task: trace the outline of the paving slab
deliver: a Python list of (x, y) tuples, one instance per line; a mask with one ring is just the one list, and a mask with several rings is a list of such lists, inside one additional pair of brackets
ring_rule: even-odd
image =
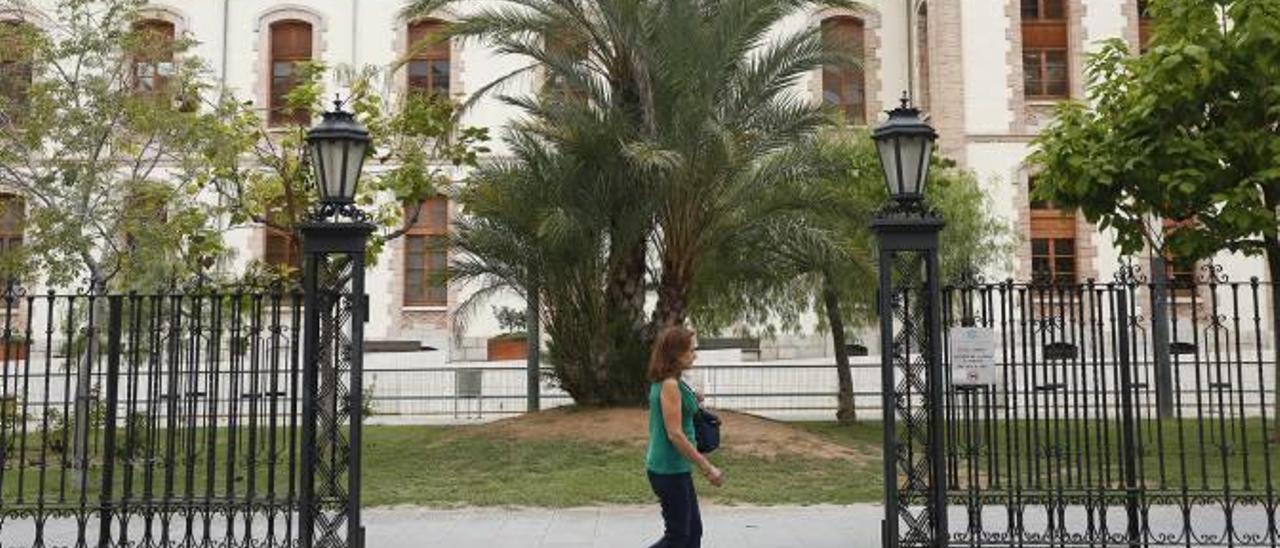
[[(661, 518), (656, 504), (652, 506), (618, 506), (560, 509), (516, 508), (473, 508), (453, 510), (435, 510), (411, 508), (378, 508), (365, 510), (367, 545), (382, 548), (426, 548), (435, 546), (458, 548), (646, 548), (658, 540), (662, 531)], [(879, 525), (884, 509), (873, 505), (788, 507), (753, 507), (708, 505), (703, 508), (704, 548), (870, 548), (880, 546)]]

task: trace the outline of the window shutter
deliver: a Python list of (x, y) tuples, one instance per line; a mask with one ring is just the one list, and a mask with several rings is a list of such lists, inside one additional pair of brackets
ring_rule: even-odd
[(163, 90), (173, 73), (175, 26), (171, 23), (163, 20), (149, 19), (138, 22), (133, 26), (137, 41), (132, 52), (131, 83), (134, 90), (143, 93)]
[[(836, 107), (844, 113), (848, 122), (861, 125), (865, 124), (866, 90), (864, 73), (860, 67), (846, 66), (831, 66), (823, 68), (823, 99), (826, 104)], [(865, 23), (857, 17), (831, 17), (821, 22), (822, 42), (832, 50), (851, 54), (856, 60), (865, 62)]]
[(25, 200), (19, 196), (11, 194), (2, 194), (0, 198), (0, 237), (7, 239), (12, 238), (20, 238), (24, 235), (25, 219)]
[(287, 20), (274, 23), (270, 26), (271, 56), (270, 71), (271, 77), (269, 122), (274, 125), (286, 123), (305, 124), (310, 120), (310, 113), (303, 110), (292, 112), (287, 111), (286, 97), (297, 85), (297, 64), (312, 60), (312, 28), (309, 23), (295, 20)]
[(442, 38), (441, 33), (446, 29), (446, 23), (437, 20), (429, 19), (415, 22), (410, 25), (408, 32), (412, 56), (407, 66), (409, 78), (409, 91), (415, 93), (448, 95), (450, 87), (451, 57), (450, 41)]
[(1035, 99), (1061, 99), (1069, 96), (1069, 67), (1067, 56), (1069, 49), (1069, 38), (1066, 6), (1063, 0), (1023, 0), (1021, 29), (1023, 45), (1024, 96)]
[(312, 29), (310, 24), (302, 21), (292, 20), (274, 22), (271, 26), (272, 57), (277, 59), (298, 60), (309, 60), (312, 56)]
[[(418, 217), (408, 229), (405, 241), (404, 292), (404, 304), (412, 306), (448, 306), (448, 289), (444, 274), (448, 266), (448, 197), (437, 195), (419, 204)], [(410, 209), (406, 214), (412, 214)]]
[(24, 35), (32, 31), (29, 24), (16, 21), (2, 21), (0, 25), (0, 123), (5, 123), (20, 116), (27, 104), (27, 94), (33, 80), (32, 51)]

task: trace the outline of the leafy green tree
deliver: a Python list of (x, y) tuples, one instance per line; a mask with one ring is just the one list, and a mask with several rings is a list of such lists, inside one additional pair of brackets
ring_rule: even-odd
[[(707, 319), (707, 328), (715, 331), (733, 323), (762, 324), (782, 320), (781, 328), (798, 327), (797, 318), (806, 311), (816, 311), (830, 333), (837, 366), (839, 392), (837, 418), (844, 423), (856, 417), (846, 331), (873, 323), (878, 282), (875, 237), (868, 227), (879, 209), (889, 197), (874, 143), (864, 129), (842, 128), (824, 131), (781, 161), (787, 166), (808, 166), (798, 182), (762, 196), (754, 213), (771, 219), (769, 223), (743, 232), (718, 252), (751, 257), (754, 261), (713, 260), (717, 264), (744, 265), (746, 269), (720, 271), (700, 286), (709, 293), (701, 295), (695, 317)], [(944, 280), (954, 282), (969, 278), (990, 265), (1007, 265), (1017, 241), (1009, 224), (991, 214), (990, 202), (973, 174), (936, 155), (926, 189), (928, 203), (942, 214), (947, 223), (940, 236), (940, 259)]]
[[(379, 229), (369, 243), (370, 259), (375, 259), (388, 242), (403, 235), (416, 222), (423, 201), (451, 190), (452, 169), (475, 166), (480, 155), (486, 152), (487, 129), (460, 126), (456, 106), (447, 98), (416, 93), (394, 99), (381, 93), (381, 82), (401, 67), (399, 63), (387, 68), (368, 67), (358, 70), (348, 67), (329, 68), (320, 63), (306, 63), (299, 67), (297, 83), (284, 100), (288, 110), (316, 113), (336, 106), (326, 102), (326, 76), (349, 90), (340, 107), (352, 111), (369, 130), (373, 141), (357, 200)], [(312, 124), (311, 118), (269, 127), (252, 105), (225, 95), (217, 106), (219, 127), (213, 128), (217, 136), (205, 150), (214, 168), (205, 185), (220, 197), (232, 226), (255, 224), (293, 235), (318, 200), (305, 137)], [(295, 238), (289, 241), (298, 255), (300, 242)]]
[[(17, 63), (9, 64), (0, 101), (0, 185), (25, 200), (24, 246), (7, 252), (6, 274), (60, 288), (86, 282), (91, 289), (152, 287), (167, 280), (200, 275), (224, 251), (209, 212), (199, 201), (199, 181), (205, 168), (199, 152), (207, 136), (210, 115), (191, 107), (203, 88), (199, 61), (184, 55), (191, 44), (186, 40), (171, 41), (133, 27), (142, 0), (121, 0), (93, 3), (65, 0), (57, 3), (51, 15), (60, 25), (48, 33), (32, 20), (0, 26), (0, 42)], [(139, 57), (159, 50), (176, 58), (160, 85), (142, 86), (133, 69)]]
[[(1038, 197), (1077, 209), (1101, 228), (1113, 230), (1122, 253), (1137, 253), (1149, 245), (1155, 256), (1171, 255), (1187, 260), (1206, 259), (1221, 251), (1265, 255), (1271, 281), (1280, 280), (1280, 235), (1276, 234), (1280, 204), (1280, 6), (1273, 0), (1161, 0), (1150, 4), (1156, 24), (1147, 53), (1135, 57), (1122, 41), (1109, 41), (1089, 60), (1090, 91), (1087, 103), (1063, 103), (1053, 125), (1036, 140), (1032, 162), (1042, 170), (1036, 190)], [(1273, 348), (1280, 352), (1280, 317), (1273, 316)], [(1280, 310), (1280, 291), (1271, 288), (1272, 310)], [(1178, 221), (1166, 235), (1164, 220)], [(1159, 283), (1167, 276), (1154, 272)]]
[[(96, 3), (61, 0), (50, 17), (60, 25), (47, 31), (34, 22), (0, 26), (0, 40), (23, 62), (9, 67), (0, 101), (0, 184), (25, 200), (24, 246), (4, 252), (0, 262), (11, 276), (41, 279), (50, 286), (63, 287), (86, 281), (94, 290), (153, 288), (174, 280), (226, 278), (211, 269), (225, 254), (219, 219), (234, 227), (256, 222), (291, 234), (316, 199), (304, 141), (309, 122), (270, 128), (253, 105), (212, 84), (201, 60), (190, 53), (190, 38), (162, 36), (136, 25), (146, 1), (112, 0)], [(381, 228), (369, 246), (373, 256), (414, 222), (422, 201), (448, 188), (449, 169), (475, 164), (487, 137), (486, 130), (459, 125), (455, 106), (446, 98), (415, 95), (393, 101), (379, 93), (383, 79), (403, 64), (383, 69), (329, 69), (316, 63), (301, 66), (300, 82), (286, 98), (290, 108), (316, 113), (325, 108), (325, 78), (330, 76), (350, 90), (346, 103), (372, 131), (375, 148), (360, 199)], [(138, 64), (155, 65), (155, 77), (142, 81)]]

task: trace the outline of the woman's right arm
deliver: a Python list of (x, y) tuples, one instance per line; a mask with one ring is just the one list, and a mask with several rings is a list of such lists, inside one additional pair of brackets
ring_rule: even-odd
[(677, 379), (667, 379), (662, 384), (660, 396), (661, 408), (664, 424), (668, 439), (682, 456), (695, 464), (714, 486), (720, 486), (723, 482), (723, 475), (719, 469), (712, 465), (708, 459), (700, 453), (684, 433), (682, 425), (682, 411), (680, 390)]

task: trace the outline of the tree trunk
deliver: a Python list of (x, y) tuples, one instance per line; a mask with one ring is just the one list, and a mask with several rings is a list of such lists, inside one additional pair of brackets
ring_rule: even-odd
[(631, 329), (638, 331), (644, 327), (645, 284), (647, 245), (642, 239), (633, 245), (613, 251), (616, 256), (612, 259), (607, 296), (609, 309), (623, 314), (623, 319)]
[(531, 281), (526, 289), (527, 300), (526, 321), (526, 331), (528, 339), (528, 349), (526, 358), (527, 390), (527, 412), (536, 412), (540, 410), (541, 349), (541, 312), (539, 284)]
[(1274, 390), (1272, 397), (1274, 408), (1272, 419), (1273, 430), (1272, 441), (1280, 443), (1280, 238), (1273, 236), (1264, 237), (1270, 282), (1268, 289), (1271, 297), (1272, 343), (1273, 366), (1275, 369)]
[(647, 271), (646, 259), (648, 248), (645, 240), (641, 239), (631, 245), (614, 248), (606, 294), (606, 316), (608, 323), (605, 334), (608, 343), (603, 355), (603, 362), (595, 371), (595, 382), (605, 404), (634, 404), (643, 402), (648, 353), (653, 338), (645, 323), (645, 278)]
[(683, 325), (687, 319), (687, 300), (689, 292), (689, 281), (683, 270), (665, 263), (658, 290), (658, 300), (651, 321), (650, 330), (654, 336), (663, 328), (670, 326)]
[(1155, 379), (1157, 399), (1157, 411), (1159, 418), (1165, 419), (1174, 418), (1174, 396), (1171, 354), (1170, 349), (1171, 342), (1168, 299), (1170, 278), (1168, 274), (1166, 261), (1159, 251), (1155, 250), (1150, 256), (1151, 282), (1150, 286), (1152, 334), (1154, 344), (1155, 372)]
[(836, 366), (838, 378), (838, 401), (837, 420), (843, 424), (849, 424), (856, 420), (856, 408), (853, 391), (853, 385), (843, 318), (841, 312), (839, 296), (828, 277), (824, 274), (823, 287), (823, 299), (828, 322), (831, 330), (836, 360)]

